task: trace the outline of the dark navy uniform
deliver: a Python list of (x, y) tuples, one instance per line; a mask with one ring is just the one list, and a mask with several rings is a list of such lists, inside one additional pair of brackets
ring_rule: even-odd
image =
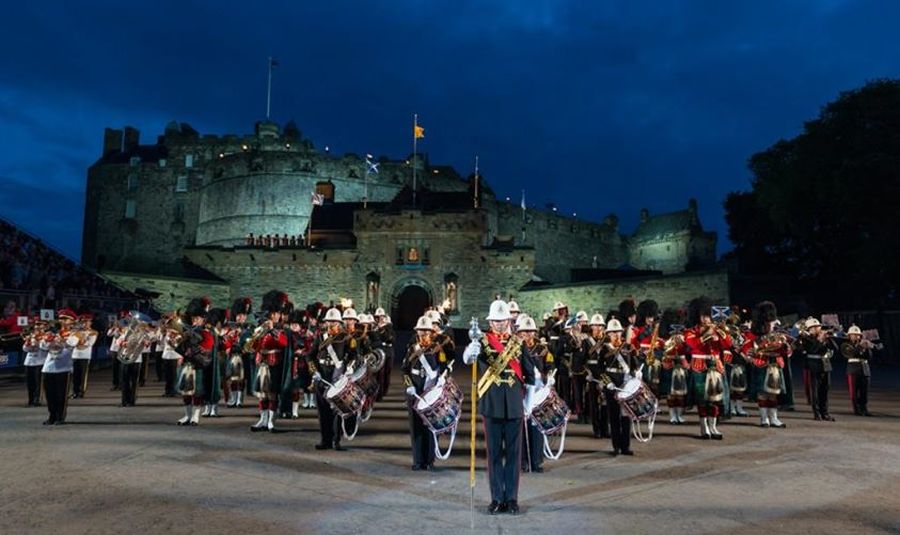
[(826, 340), (804, 333), (798, 338), (795, 351), (802, 363), (809, 382), (809, 400), (815, 420), (833, 420), (829, 413), (828, 400), (832, 367), (830, 358), (831, 351)]
[(605, 394), (602, 389), (603, 385), (597, 383), (606, 372), (605, 367), (605, 361), (601, 361), (601, 355), (608, 339), (605, 336), (599, 339), (591, 337), (586, 342), (588, 347), (586, 354), (585, 367), (595, 381), (590, 381), (587, 386), (587, 408), (591, 421), (594, 438), (610, 438), (609, 412), (606, 408), (606, 401)]
[(518, 339), (507, 334), (499, 335), (489, 331), (481, 340), (481, 351), (477, 357), (479, 366), (484, 371), (501, 356), (501, 352), (511, 345), (514, 356), (478, 401), (478, 412), (483, 418), (487, 447), (487, 456), (492, 502), (507, 504), (517, 501), (520, 470), (524, 406), (525, 385), (534, 385), (534, 367), (527, 350), (522, 347)]
[[(621, 407), (616, 397), (616, 390), (610, 389), (604, 386), (603, 390), (605, 397), (614, 456), (620, 453), (630, 455), (631, 421), (630, 417), (623, 415)], [(602, 368), (606, 377), (601, 381), (609, 381), (618, 388), (624, 387), (626, 370), (622, 367), (622, 361), (633, 372), (637, 367), (637, 361), (632, 353), (621, 354), (620, 352), (625, 344), (617, 348), (608, 343), (605, 344), (598, 357), (598, 367)]]
[[(527, 433), (526, 441), (522, 453), (522, 459), (530, 472), (543, 472), (543, 436), (540, 430), (530, 419), (526, 419)], [(554, 368), (554, 358), (547, 344), (543, 342), (538, 342), (529, 348), (526, 344), (526, 351), (522, 358), (529, 358), (535, 371), (535, 378), (540, 374), (545, 385), (546, 378)]]
[(868, 390), (871, 375), (869, 361), (871, 357), (871, 349), (863, 346), (860, 342), (852, 342), (848, 341), (841, 344), (840, 348), (841, 352), (847, 359), (847, 367), (846, 371), (851, 402), (853, 410), (855, 415), (872, 416), (867, 409), (868, 397)]
[[(307, 363), (311, 374), (319, 373), (323, 379), (329, 382), (333, 381), (355, 363), (355, 349), (350, 347), (357, 342), (342, 329), (333, 335), (324, 330), (317, 336), (309, 353)], [(326, 396), (329, 386), (322, 381), (318, 381), (316, 389), (317, 406), (321, 438), (321, 442), (316, 446), (318, 449), (341, 448), (340, 443), (342, 436), (340, 415), (336, 414), (327, 400)], [(329, 347), (333, 349), (334, 357), (332, 357)]]
[[(440, 374), (442, 370), (439, 361), (437, 344), (432, 344), (428, 347), (421, 347), (418, 343), (411, 345), (407, 354), (402, 363), (401, 368), (405, 388), (414, 387), (417, 396), (424, 395), (426, 384), (428, 378), (426, 368), (421, 359), (424, 358), (433, 372)], [(435, 460), (434, 437), (413, 407), (418, 400), (413, 397), (408, 399), (408, 411), (410, 435), (414, 470), (424, 470), (431, 469)]]

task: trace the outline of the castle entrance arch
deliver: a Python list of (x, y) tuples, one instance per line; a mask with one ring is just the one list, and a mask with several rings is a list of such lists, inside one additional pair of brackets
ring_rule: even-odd
[(401, 281), (395, 286), (391, 296), (391, 317), (395, 330), (412, 330), (415, 326), (417, 320), (424, 312), (429, 307), (434, 303), (433, 290), (425, 281), (417, 278), (409, 278)]

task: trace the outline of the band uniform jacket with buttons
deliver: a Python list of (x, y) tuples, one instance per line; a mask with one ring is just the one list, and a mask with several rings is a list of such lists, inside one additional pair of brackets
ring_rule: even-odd
[(795, 351), (803, 364), (804, 369), (808, 370), (812, 373), (824, 373), (832, 370), (830, 360), (825, 358), (829, 348), (828, 342), (819, 339), (806, 333), (802, 333), (798, 338), (795, 345)]
[(540, 375), (545, 385), (549, 374), (554, 368), (554, 356), (550, 350), (548, 344), (542, 341), (535, 341), (534, 346), (528, 347), (523, 341), (523, 344), (528, 351), (526, 353), (532, 362), (532, 365), (535, 369), (535, 376)]
[(603, 383), (604, 388), (608, 384), (607, 379), (613, 383), (616, 387), (623, 387), (625, 380), (625, 375), (626, 371), (622, 366), (622, 361), (626, 365), (631, 376), (635, 375), (638, 363), (633, 350), (630, 354), (621, 354), (621, 362), (620, 359), (620, 354), (625, 345), (625, 343), (615, 348), (610, 342), (605, 342), (598, 352), (597, 358), (598, 362), (596, 368), (602, 375), (595, 377)]
[(606, 346), (610, 340), (605, 335), (598, 339), (591, 336), (584, 341), (587, 348), (585, 354), (586, 358), (585, 365), (587, 371), (593, 379), (600, 380), (603, 375), (607, 373), (606, 370), (605, 360), (603, 360), (603, 355), (607, 350)]
[(519, 340), (511, 336), (497, 336), (492, 332), (488, 332), (481, 340), (481, 350), (477, 358), (479, 367), (481, 373), (486, 372), (491, 364), (499, 359), (503, 350), (510, 344), (515, 344), (519, 349), (512, 349), (518, 355), (510, 360), (482, 397), (478, 401), (478, 413), (485, 418), (516, 419), (524, 417), (524, 397), (525, 385), (534, 385), (535, 370), (527, 349), (523, 347)]
[[(324, 380), (333, 381), (337, 374), (345, 372), (348, 366), (355, 362), (355, 350), (349, 346), (356, 343), (343, 329), (332, 335), (324, 328), (316, 338), (308, 355), (307, 363), (311, 373), (319, 373)], [(333, 348), (334, 354), (333, 358), (328, 348)], [(340, 369), (335, 366), (335, 359), (339, 365)]]
[(859, 375), (870, 376), (869, 360), (872, 355), (872, 350), (869, 348), (862, 348), (859, 342), (855, 343), (847, 341), (843, 343), (853, 346), (856, 354), (852, 362), (848, 359), (846, 371), (846, 375)]
[(449, 363), (455, 359), (455, 343), (451, 334), (449, 334), (445, 331), (436, 334), (434, 340), (438, 350), (437, 353), (438, 361), (442, 366), (446, 367)]
[(425, 392), (425, 388), (428, 378), (425, 366), (421, 361), (423, 356), (429, 367), (439, 376), (445, 368), (440, 362), (439, 355), (439, 347), (435, 342), (426, 347), (422, 347), (417, 342), (410, 346), (407, 354), (402, 363), (401, 368), (403, 376), (404, 387), (414, 386), (417, 394), (421, 396)]

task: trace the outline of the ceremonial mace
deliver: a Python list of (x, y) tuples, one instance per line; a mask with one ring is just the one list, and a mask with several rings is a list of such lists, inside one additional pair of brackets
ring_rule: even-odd
[[(471, 392), (471, 422), (470, 445), (470, 499), (471, 527), (474, 531), (475, 523), (475, 516), (474, 499), (476, 478), (475, 475), (475, 462), (476, 424), (477, 384), (478, 380), (477, 373), (477, 360), (472, 363)], [(478, 320), (472, 316), (470, 323), (470, 328), (468, 332), (471, 341), (478, 341), (484, 336), (478, 325)]]

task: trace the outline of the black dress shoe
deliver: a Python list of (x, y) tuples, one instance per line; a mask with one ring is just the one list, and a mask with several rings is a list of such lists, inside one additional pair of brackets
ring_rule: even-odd
[(434, 464), (428, 464), (423, 467), (423, 470), (425, 470), (429, 472), (435, 472), (435, 468)]
[(615, 456), (614, 457), (619, 455), (619, 451), (616, 449), (615, 449), (609, 452), (610, 457), (611, 456)]
[(422, 468), (421, 466), (417, 464), (413, 464), (411, 467), (411, 470), (414, 471), (418, 471), (422, 470)]
[(318, 450), (327, 450), (332, 448), (331, 444), (319, 443), (315, 445), (315, 449)]
[(826, 421), (831, 421), (831, 422), (835, 421), (835, 418), (829, 414), (826, 414), (821, 418)]
[(340, 443), (335, 443), (334, 446), (334, 450), (337, 451), (347, 451), (347, 448), (343, 447)]
[(66, 425), (66, 424), (65, 420), (58, 420), (54, 422), (53, 425), (56, 426)]
[(56, 420), (50, 419), (46, 420), (41, 424), (46, 426), (49, 425), (54, 425)]
[(818, 414), (814, 414), (814, 420), (817, 421), (821, 421), (823, 418)]
[(712, 435), (707, 433), (702, 433), (699, 438), (703, 439), (704, 440), (710, 440), (712, 437)]
[(520, 511), (518, 506), (517, 501), (514, 500), (507, 503), (507, 511), (512, 515), (518, 515)]
[(625, 450), (621, 451), (622, 456), (623, 455), (629, 456), (633, 456), (634, 454), (633, 450)]
[(711, 437), (714, 440), (723, 440), (723, 435), (720, 433), (715, 433), (717, 434), (712, 434)]
[(544, 469), (540, 466), (536, 467), (531, 469), (533, 470), (530, 470), (534, 473), (543, 473), (544, 471)]
[(870, 417), (875, 416), (867, 410), (863, 410), (862, 413), (863, 416)]
[(488, 513), (491, 515), (495, 515), (501, 512), (501, 505), (498, 501), (493, 501), (489, 504), (488, 509)]

